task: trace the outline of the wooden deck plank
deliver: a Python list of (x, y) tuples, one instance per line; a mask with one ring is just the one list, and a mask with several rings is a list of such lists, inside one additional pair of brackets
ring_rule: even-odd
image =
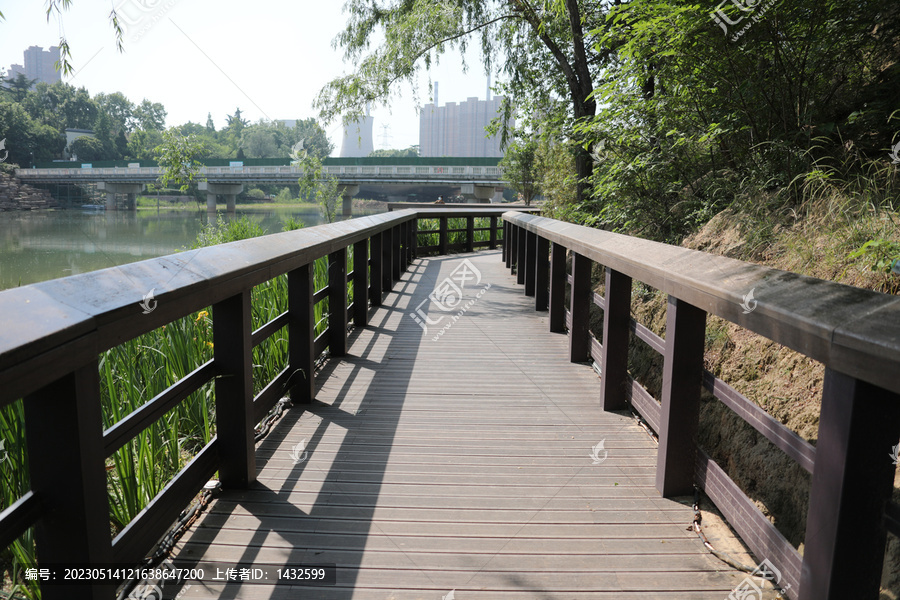
[[(693, 515), (689, 503), (659, 498), (655, 488), (656, 446), (630, 417), (599, 410), (599, 378), (589, 366), (569, 363), (565, 336), (548, 333), (547, 313), (534, 313), (532, 302), (504, 269), (498, 251), (418, 260), (370, 318), (370, 326), (350, 333), (348, 356), (332, 360), (319, 376), (316, 401), (304, 410), (293, 408), (257, 448), (259, 480), (251, 490), (225, 490), (177, 546), (176, 565), (222, 569), (251, 563), (276, 568), (327, 561), (340, 566), (336, 587), (311, 587), (267, 582), (188, 582), (178, 598), (304, 598), (349, 600), (441, 598), (456, 589), (456, 599), (621, 599), (725, 598), (744, 576), (710, 555), (694, 534), (685, 530)], [(465, 284), (460, 305), (469, 308), (454, 321), (426, 299), (466, 258), (482, 278)], [(438, 323), (424, 331), (409, 315), (419, 308)], [(603, 440), (606, 452), (598, 465), (590, 458), (592, 448)], [(297, 464), (290, 454), (299, 444), (307, 454)]]

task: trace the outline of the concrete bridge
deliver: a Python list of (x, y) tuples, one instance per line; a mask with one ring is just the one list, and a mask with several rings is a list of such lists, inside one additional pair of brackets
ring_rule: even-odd
[[(435, 194), (458, 194), (468, 198), (470, 202), (488, 202), (501, 194), (504, 183), (497, 159), (473, 158), (413, 158), (397, 159), (375, 158), (327, 158), (323, 162), (325, 176), (337, 178), (343, 202), (343, 215), (350, 215), (352, 211), (352, 198), (363, 191), (379, 188), (394, 193), (393, 199), (405, 198), (404, 192), (424, 186), (435, 189)], [(38, 168), (17, 170), (16, 174), (22, 181), (33, 184), (64, 183), (96, 183), (106, 194), (106, 210), (118, 209), (117, 196), (125, 195), (125, 210), (135, 210), (136, 195), (144, 191), (146, 184), (158, 183), (161, 172), (159, 165), (143, 162), (78, 163), (62, 166), (58, 163), (45, 163)], [(295, 184), (303, 171), (287, 159), (246, 161), (212, 161), (199, 169), (200, 190), (207, 192), (207, 211), (215, 212), (218, 196), (224, 196), (228, 212), (234, 212), (237, 195), (243, 192), (245, 183)]]

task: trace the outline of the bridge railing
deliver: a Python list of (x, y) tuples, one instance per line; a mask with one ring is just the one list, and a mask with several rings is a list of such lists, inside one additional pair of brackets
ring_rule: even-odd
[[(0, 549), (5, 548), (33, 526), (39, 565), (137, 565), (217, 470), (223, 487), (244, 489), (256, 479), (254, 427), (286, 392), (296, 404), (309, 403), (315, 394), (313, 374), (316, 362), (326, 350), (336, 357), (346, 353), (348, 325), (365, 326), (371, 306), (380, 306), (383, 297), (419, 253), (418, 236), (420, 220), (424, 239), (437, 234), (441, 250), (482, 247), (475, 238), (487, 236), (486, 247), (501, 242), (499, 218), (505, 209), (472, 212), (437, 210), (397, 211), (196, 250), (0, 292), (0, 409), (21, 399), (30, 489), (0, 513)], [(108, 459), (186, 399), (213, 381), (217, 433), (137, 516), (111, 539), (106, 467)], [(213, 357), (104, 430), (99, 363), (106, 351), (211, 306)], [(274, 335), (288, 332), (288, 360), (283, 369), (254, 395), (252, 350)], [(287, 275), (287, 310), (253, 331), (251, 317), (253, 288)], [(113, 599), (115, 584), (95, 581), (83, 586), (43, 586), (43, 598)], [(317, 335), (314, 306), (328, 299), (327, 327)], [(327, 260), (327, 284), (316, 290), (313, 264), (323, 258)], [(447, 219), (469, 218), (465, 230), (447, 229)], [(154, 290), (153, 307), (148, 312), (147, 293)], [(487, 219), (488, 227), (474, 227), (475, 219)], [(441, 223), (436, 234), (426, 224)], [(464, 238), (454, 247), (453, 233)], [(348, 254), (353, 255), (352, 270), (348, 272)]]
[[(483, 166), (378, 166), (337, 165), (324, 167), (325, 173), (336, 176), (384, 178), (389, 179), (406, 176), (450, 178), (481, 178), (498, 179), (502, 177), (501, 167)], [(102, 168), (86, 167), (64, 168), (18, 169), (17, 176), (21, 178), (71, 177), (89, 179), (99, 176), (110, 177), (158, 176), (161, 170), (157, 167), (108, 167)], [(200, 174), (206, 176), (229, 176), (240, 175), (247, 176), (274, 175), (286, 177), (299, 177), (303, 170), (296, 166), (205, 166), (200, 168)]]
[[(695, 484), (702, 488), (757, 556), (770, 560), (781, 573), (781, 586), (790, 585), (789, 596), (801, 600), (878, 599), (887, 531), (900, 536), (900, 507), (890, 501), (895, 471), (889, 456), (900, 435), (900, 298), (717, 256), (525, 214), (506, 213), (504, 220), (504, 259), (539, 310), (549, 310), (549, 331), (568, 332), (570, 359), (575, 362), (594, 360), (601, 371), (600, 402), (604, 410), (634, 409), (660, 437), (655, 486), (663, 497), (691, 494)], [(817, 444), (813, 446), (703, 367), (706, 315), (716, 315), (825, 364)], [(812, 475), (803, 556), (794, 548), (718, 464), (697, 446), (700, 400), (703, 387)], [(660, 403), (628, 374), (628, 345), (632, 334), (664, 357)], [(668, 294), (665, 340), (631, 318), (632, 281), (639, 281)], [(603, 310), (602, 344), (588, 329), (591, 303)], [(605, 267), (605, 296), (591, 291), (591, 271), (594, 263)], [(567, 273), (567, 251), (571, 260), (571, 273)]]

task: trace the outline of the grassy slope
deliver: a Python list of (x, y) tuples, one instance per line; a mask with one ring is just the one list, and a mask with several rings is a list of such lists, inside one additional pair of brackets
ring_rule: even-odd
[[(799, 215), (795, 213), (777, 223), (757, 218), (752, 214), (723, 211), (681, 245), (687, 247), (869, 289), (896, 294), (900, 276), (872, 272), (866, 259), (852, 259), (847, 256), (869, 239), (882, 238), (900, 241), (900, 214), (885, 212), (848, 212), (838, 203), (822, 202)], [(821, 364), (716, 317), (708, 321), (706, 367), (813, 444), (816, 440), (824, 369)], [(714, 398), (706, 396), (702, 404), (700, 443), (718, 461), (790, 541), (802, 551), (810, 476)], [(648, 289), (643, 295), (637, 287), (633, 299), (634, 317), (661, 335), (665, 327), (665, 297)], [(639, 341), (631, 350), (631, 365), (635, 375), (658, 399), (662, 362)], [(889, 535), (883, 581), (882, 600), (900, 598), (900, 541)], [(894, 501), (900, 502), (900, 473), (895, 479)]]

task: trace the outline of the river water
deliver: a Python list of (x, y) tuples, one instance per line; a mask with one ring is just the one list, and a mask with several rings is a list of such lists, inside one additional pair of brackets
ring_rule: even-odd
[[(15, 212), (0, 212), (0, 290), (42, 281), (115, 266), (174, 253), (191, 246), (208, 218), (205, 211), (144, 209), (136, 211), (98, 211), (76, 210)], [(236, 217), (246, 216), (259, 224), (269, 233), (279, 233), (288, 218), (300, 219), (308, 226), (319, 225), (323, 220), (319, 207), (291, 207), (238, 209)], [(235, 218), (220, 211), (225, 219)], [(357, 212), (356, 216), (374, 212)]]

